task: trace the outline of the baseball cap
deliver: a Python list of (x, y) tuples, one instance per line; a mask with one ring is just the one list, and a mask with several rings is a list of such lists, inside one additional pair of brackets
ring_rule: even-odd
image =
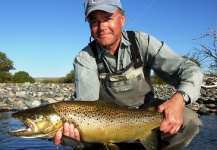
[(105, 11), (111, 13), (115, 12), (115, 11), (117, 8), (118, 6), (121, 10), (122, 8), (120, 0), (85, 0), (84, 6), (85, 12), (85, 21), (86, 21), (88, 16), (92, 11), (99, 10)]

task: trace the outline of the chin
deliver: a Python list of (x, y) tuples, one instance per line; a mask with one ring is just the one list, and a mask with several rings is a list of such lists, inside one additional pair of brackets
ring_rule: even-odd
[(101, 46), (105, 47), (110, 45), (110, 42), (103, 40), (104, 41), (100, 40), (96, 40), (98, 44), (99, 43)]

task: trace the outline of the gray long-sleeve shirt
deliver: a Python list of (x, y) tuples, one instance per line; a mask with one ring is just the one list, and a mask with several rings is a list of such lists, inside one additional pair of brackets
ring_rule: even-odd
[[(203, 79), (203, 75), (201, 69), (195, 64), (189, 60), (183, 58), (179, 56), (173, 51), (164, 43), (158, 40), (152, 36), (142, 32), (135, 32), (137, 46), (138, 46), (142, 61), (144, 62), (144, 67), (151, 68), (158, 76), (171, 85), (175, 86), (179, 91), (183, 91), (189, 95), (191, 102), (195, 102), (200, 94), (200, 89)], [(74, 61), (74, 68), (75, 73), (74, 77), (75, 79), (76, 93), (77, 99), (84, 100), (95, 100), (99, 99), (99, 94), (100, 84), (98, 76), (98, 70), (95, 58), (93, 53), (90, 47), (86, 46), (76, 57)], [(122, 36), (117, 59), (106, 50), (104, 57), (106, 63), (110, 70), (118, 70), (124, 67), (130, 63), (131, 59), (130, 43), (127, 35), (126, 31), (122, 31)], [(102, 52), (102, 48), (97, 47), (98, 54)], [(126, 73), (134, 69), (132, 66)]]

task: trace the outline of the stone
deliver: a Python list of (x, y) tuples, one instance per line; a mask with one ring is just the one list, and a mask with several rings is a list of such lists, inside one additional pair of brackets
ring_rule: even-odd
[(214, 104), (206, 104), (205, 106), (209, 108), (217, 108), (217, 106)]
[(217, 113), (217, 109), (210, 109), (209, 112), (212, 113)]
[(4, 94), (1, 93), (0, 95), (0, 99), (3, 99), (4, 98)]
[(32, 100), (34, 101), (26, 101), (24, 102), (28, 108), (32, 108), (37, 107), (41, 105), (41, 101), (37, 100)]
[(19, 101), (15, 101), (11, 107), (11, 109), (16, 110), (21, 110), (29, 108), (27, 107), (26, 106), (23, 102), (22, 100), (17, 100)]
[(26, 96), (26, 92), (24, 91), (19, 91), (18, 93), (17, 91), (15, 95), (18, 97), (25, 97)]
[(51, 98), (49, 98), (45, 99), (49, 102), (47, 103), (56, 103), (57, 101)]

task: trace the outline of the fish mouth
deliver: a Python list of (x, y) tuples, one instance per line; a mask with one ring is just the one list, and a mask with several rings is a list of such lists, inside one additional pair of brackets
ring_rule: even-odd
[(26, 138), (30, 137), (31, 138), (34, 133), (37, 133), (38, 129), (35, 123), (29, 119), (24, 119), (26, 120), (20, 120), (22, 123), (23, 121), (23, 123), (26, 128), (18, 129), (13, 131), (9, 130), (8, 133), (9, 134), (13, 136), (17, 136), (21, 137)]

